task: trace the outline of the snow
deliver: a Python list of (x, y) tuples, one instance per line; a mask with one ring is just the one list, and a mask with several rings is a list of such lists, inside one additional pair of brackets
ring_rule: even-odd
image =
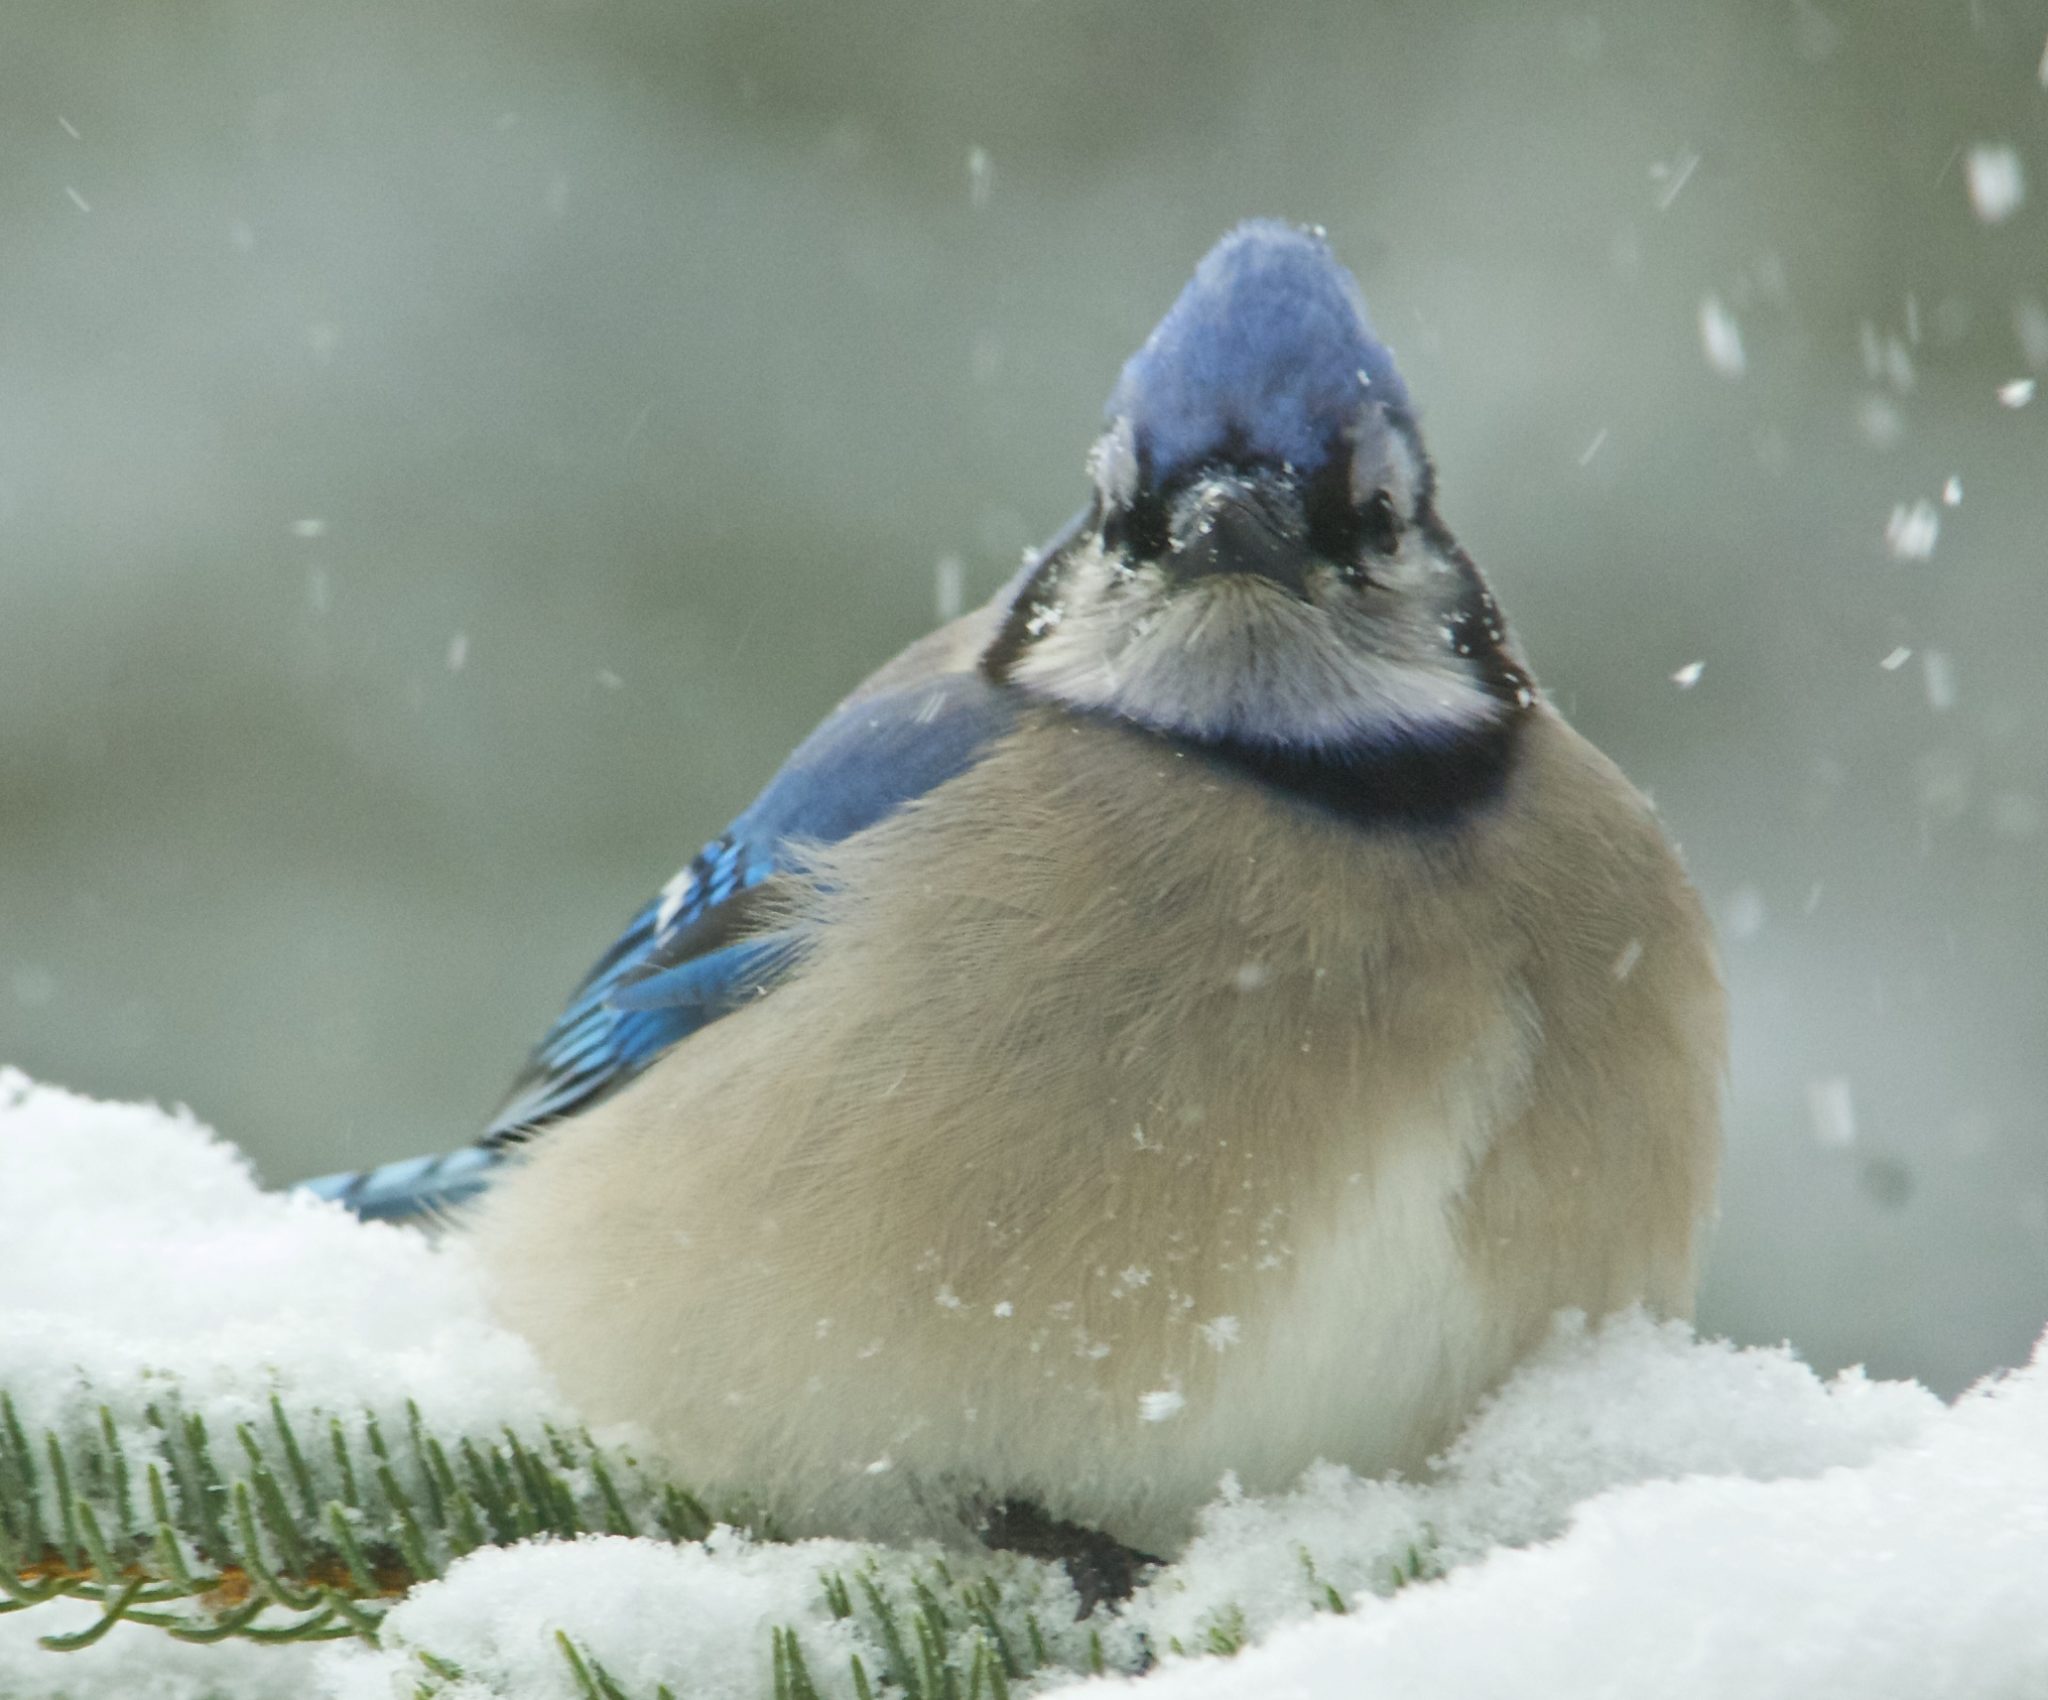
[(1746, 370), (1747, 362), (1739, 326), (1735, 318), (1717, 296), (1710, 294), (1702, 299), (1699, 311), (1699, 325), (1703, 350), (1709, 366), (1724, 377), (1740, 378)]
[[(2048, 1568), (2048, 1360), (1966, 1396), (1953, 1411), (1925, 1413), (1914, 1433), (1813, 1475), (1794, 1471), (1787, 1443), (1808, 1400), (1796, 1395), (1741, 1443), (1716, 1462), (1704, 1447), (1695, 1474), (1603, 1492), (1578, 1508), (1563, 1539), (1531, 1549), (1497, 1551), (1435, 1585), (1410, 1586), (1373, 1610), (1286, 1627), (1229, 1664), (1178, 1662), (1142, 1683), (1145, 1700), (1257, 1695), (1282, 1700), (1359, 1695), (1461, 1697), (1656, 1695), (1662, 1700), (1867, 1698), (1959, 1700), (2040, 1692), (2048, 1677), (2048, 1616), (2039, 1607)], [(1676, 1411), (1661, 1400), (1645, 1415), (1660, 1428)]]
[(509, 1411), (553, 1419), (567, 1416), (526, 1345), (490, 1321), (481, 1282), (459, 1243), (434, 1245), (412, 1231), (365, 1223), (304, 1196), (264, 1194), (242, 1156), (183, 1110), (96, 1103), (0, 1069), (0, 1294), (0, 1376), (26, 1424), (58, 1423), (85, 1385), (105, 1399), (161, 1374), (176, 1377), (191, 1409), (223, 1408), (239, 1420), (279, 1387), (294, 1405), (401, 1412), (410, 1397), (431, 1425), (492, 1434)]
[(951, 621), (963, 611), (965, 606), (965, 564), (959, 556), (947, 555), (937, 561), (934, 573), (934, 602), (936, 618), (942, 623)]
[(1850, 1148), (1856, 1141), (1856, 1116), (1852, 1083), (1844, 1077), (1827, 1077), (1808, 1082), (1809, 1114), (1814, 1137), (1823, 1148), (1838, 1150)]
[[(89, 1627), (99, 1616), (98, 1607), (83, 1602), (59, 1601), (0, 1619), (0, 1694), (11, 1700), (312, 1700), (323, 1693), (321, 1667), (333, 1657), (327, 1649), (226, 1642), (211, 1646), (184, 1643), (125, 1623), (83, 1653), (48, 1653), (36, 1645), (36, 1636), (76, 1633)], [(376, 1700), (393, 1700), (389, 1689)]]
[(1185, 1407), (1185, 1396), (1177, 1388), (1166, 1388), (1142, 1393), (1138, 1402), (1140, 1419), (1151, 1424), (1168, 1421), (1180, 1415)]
[(1661, 213), (1669, 211), (1701, 162), (1701, 155), (1691, 150), (1686, 150), (1671, 162), (1654, 162), (1650, 169), (1651, 179), (1659, 185), (1655, 197), (1656, 210)]
[(970, 205), (976, 210), (985, 209), (989, 203), (993, 187), (993, 164), (991, 155), (985, 147), (977, 145), (969, 149), (967, 164), (970, 189)]
[(2024, 202), (2026, 190), (2023, 164), (2015, 148), (2002, 144), (1985, 144), (1972, 147), (1966, 159), (1966, 186), (1974, 214), (1983, 222), (1995, 224), (2007, 220)]
[(1953, 660), (1945, 651), (1927, 650), (1922, 657), (1925, 692), (1929, 707), (1938, 712), (1945, 712), (1954, 707), (1959, 697)]
[(417, 1587), (385, 1622), (383, 1650), (357, 1649), (331, 1662), (326, 1693), (334, 1700), (382, 1700), (408, 1692), (425, 1672), (413, 1655), (420, 1648), (461, 1668), (480, 1695), (515, 1694), (524, 1700), (579, 1700), (580, 1690), (554, 1636), (562, 1628), (630, 1694), (651, 1694), (661, 1681), (695, 1696), (758, 1700), (772, 1693), (771, 1632), (796, 1625), (808, 1669), (844, 1669), (849, 1653), (860, 1652), (871, 1670), (881, 1664), (881, 1650), (861, 1640), (848, 1624), (818, 1616), (825, 1573), (855, 1569), (862, 1551), (851, 1544), (817, 1541), (772, 1548), (720, 1529), (702, 1547), (611, 1537), (479, 1551), (440, 1581)]
[(1932, 558), (1939, 535), (1940, 523), (1938, 512), (1932, 503), (1923, 498), (1909, 505), (1901, 504), (1893, 508), (1885, 529), (1885, 546), (1894, 558), (1905, 560), (1924, 560)]
[[(1367, 1480), (1321, 1465), (1288, 1493), (1250, 1497), (1224, 1482), (1188, 1552), (1144, 1587), (1119, 1620), (1076, 1625), (1064, 1576), (1020, 1558), (987, 1560), (1007, 1592), (1028, 1597), (1065, 1662), (1076, 1664), (1098, 1624), (1112, 1665), (1149, 1646), (1159, 1665), (1143, 1679), (1101, 1679), (1152, 1700), (1229, 1696), (1785, 1696), (1987, 1697), (2048, 1689), (2048, 1359), (1975, 1389), (1951, 1408), (1914, 1384), (1819, 1378), (1790, 1351), (1697, 1340), (1685, 1326), (1627, 1314), (1596, 1325), (1570, 1315), (1423, 1480)], [(414, 1397), (432, 1426), (469, 1433), (574, 1417), (520, 1342), (493, 1325), (463, 1247), (352, 1220), (335, 1207), (261, 1192), (238, 1154), (183, 1111), (95, 1103), (0, 1071), (0, 1379), (29, 1425), (60, 1424), (105, 1401), (124, 1425), (169, 1379), (211, 1424), (245, 1417), (275, 1394), (289, 1407), (398, 1409)], [(832, 1615), (824, 1578), (865, 1573), (902, 1595), (932, 1557), (826, 1541), (778, 1546), (721, 1529), (699, 1546), (610, 1537), (479, 1550), (406, 1597), (385, 1620), (381, 1645), (190, 1647), (129, 1624), (79, 1654), (46, 1653), (34, 1638), (89, 1623), (91, 1607), (55, 1604), (0, 1617), (0, 1689), (10, 1700), (307, 1696), (359, 1700), (420, 1692), (455, 1700), (578, 1695), (559, 1631), (635, 1697), (665, 1682), (679, 1693), (744, 1700), (770, 1692), (773, 1630), (791, 1630), (822, 1695), (846, 1694), (849, 1653), (876, 1674), (888, 1663), (866, 1620)], [(1040, 1692), (1080, 1682), (1061, 1671), (1011, 1686)], [(1187, 1655), (1243, 1644), (1233, 1659)]]

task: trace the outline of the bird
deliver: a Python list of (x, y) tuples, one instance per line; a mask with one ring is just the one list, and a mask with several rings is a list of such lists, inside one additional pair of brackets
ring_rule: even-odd
[(1086, 505), (983, 606), (922, 637), (858, 686), (798, 748), (751, 806), (650, 900), (583, 981), (477, 1146), (311, 1185), (370, 1216), (445, 1215), (480, 1256), (498, 1307), (592, 1420), (636, 1422), (702, 1492), (759, 1507), (786, 1533), (969, 1540), (1152, 1560), (1180, 1551), (1221, 1483), (1279, 1491), (1321, 1459), (1368, 1474), (1422, 1471), (1564, 1310), (1689, 1316), (1713, 1207), (1727, 1023), (1709, 923), (1652, 805), (1542, 692), (1485, 578), (1445, 524), (1412, 395), (1323, 230), (1255, 219), (1225, 234), (1118, 376), (1087, 459)]

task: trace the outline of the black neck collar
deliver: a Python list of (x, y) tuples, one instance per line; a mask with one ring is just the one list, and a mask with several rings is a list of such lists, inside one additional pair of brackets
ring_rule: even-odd
[(1298, 803), (1362, 828), (1450, 828), (1501, 798), (1511, 772), (1526, 711), (1512, 710), (1485, 724), (1434, 737), (1379, 740), (1308, 749), (1261, 745), (1233, 739), (1213, 741), (1169, 736), (1170, 745), (1251, 780)]

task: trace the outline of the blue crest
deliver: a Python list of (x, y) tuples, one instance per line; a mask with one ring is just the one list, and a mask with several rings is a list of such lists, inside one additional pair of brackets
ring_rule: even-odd
[(1126, 365), (1105, 409), (1108, 420), (1127, 418), (1155, 482), (1220, 454), (1281, 463), (1313, 473), (1353, 429), (1368, 398), (1405, 413), (1409, 397), (1388, 349), (1374, 335), (1357, 280), (1335, 259), (1322, 235), (1267, 219), (1238, 225), (1209, 252), (1165, 318)]

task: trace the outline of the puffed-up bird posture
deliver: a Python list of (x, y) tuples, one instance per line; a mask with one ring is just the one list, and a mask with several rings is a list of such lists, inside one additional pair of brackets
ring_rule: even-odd
[(1017, 1505), (1163, 1555), (1229, 1471), (1249, 1489), (1280, 1488), (1319, 1458), (1371, 1472), (1418, 1469), (1563, 1306), (1687, 1313), (1716, 1164), (1724, 1011), (1706, 923), (1648, 803), (1539, 693), (1482, 577), (1445, 527), (1408, 391), (1321, 234), (1260, 221), (1226, 236), (1120, 376), (1091, 456), (1088, 507), (988, 605), (919, 641), (848, 696), (746, 811), (637, 917), (545, 1040), (484, 1147), (320, 1185), (373, 1214), (483, 1190), (467, 1219), (503, 1305), (591, 1418), (643, 1421), (690, 1481), (754, 1501), (792, 1532), (936, 1533)]

